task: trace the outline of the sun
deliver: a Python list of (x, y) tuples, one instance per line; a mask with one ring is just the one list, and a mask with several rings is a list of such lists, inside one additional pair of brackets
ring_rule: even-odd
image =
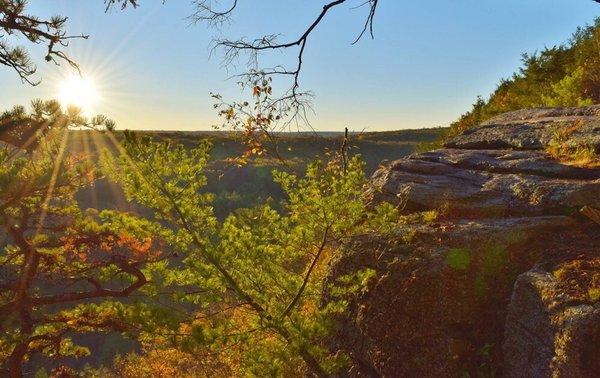
[(94, 106), (99, 102), (99, 95), (94, 82), (91, 78), (74, 75), (70, 75), (59, 83), (58, 98), (61, 104), (66, 107), (69, 106), (77, 106), (86, 112), (90, 112)]

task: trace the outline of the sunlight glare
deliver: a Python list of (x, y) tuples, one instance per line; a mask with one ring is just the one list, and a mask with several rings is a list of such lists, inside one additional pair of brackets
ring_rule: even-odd
[(66, 107), (69, 106), (76, 106), (87, 112), (91, 112), (92, 108), (99, 100), (99, 96), (94, 83), (90, 78), (76, 75), (71, 75), (63, 80), (60, 84), (58, 98), (62, 105)]

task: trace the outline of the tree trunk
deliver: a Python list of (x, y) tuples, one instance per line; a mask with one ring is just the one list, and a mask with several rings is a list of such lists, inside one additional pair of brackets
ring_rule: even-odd
[(8, 358), (6, 362), (6, 367), (8, 370), (8, 376), (11, 378), (19, 378), (23, 377), (22, 367), (23, 361), (27, 351), (27, 344), (26, 342), (20, 343), (16, 346), (11, 354)]
[(317, 377), (322, 378), (326, 378), (330, 376), (321, 366), (319, 362), (315, 359), (313, 355), (304, 348), (300, 348), (299, 352), (301, 356), (307, 365), (310, 371)]

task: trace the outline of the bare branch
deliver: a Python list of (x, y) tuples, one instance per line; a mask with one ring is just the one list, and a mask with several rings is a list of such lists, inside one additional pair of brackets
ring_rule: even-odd
[(139, 5), (139, 1), (137, 0), (105, 0), (104, 2), (106, 6), (105, 11), (109, 11), (113, 6), (118, 5), (119, 5), (121, 10), (125, 10), (130, 4), (133, 8), (137, 8)]
[(193, 2), (196, 10), (189, 18), (193, 23), (206, 22), (212, 26), (219, 26), (230, 20), (231, 15), (237, 6), (239, 0), (233, 0), (230, 6), (223, 10), (216, 10), (216, 5), (218, 5), (218, 1), (206, 0), (197, 0)]
[(368, 5), (369, 7), (369, 13), (367, 17), (363, 28), (355, 40), (352, 44), (356, 44), (364, 35), (368, 31), (372, 39), (374, 38), (373, 23), (376, 10), (379, 0), (368, 0), (363, 3), (356, 8), (361, 7)]
[[(233, 76), (251, 85), (255, 85), (265, 79), (277, 76), (292, 78), (289, 90), (285, 91), (275, 101), (287, 110), (289, 122), (308, 124), (307, 114), (310, 107), (308, 103), (311, 97), (311, 93), (300, 91), (300, 77), (304, 64), (304, 56), (310, 39), (316, 29), (323, 21), (328, 13), (334, 8), (354, 0), (329, 0), (322, 8), (316, 17), (296, 39), (280, 42), (281, 34), (267, 34), (255, 39), (216, 39), (211, 53), (218, 49), (222, 51), (222, 65), (226, 68), (233, 66), (242, 55), (248, 58), (246, 63), (249, 71)], [(219, 26), (231, 20), (232, 15), (239, 5), (238, 0), (230, 0), (221, 7), (219, 1), (213, 0), (195, 0), (193, 3), (195, 7), (195, 11), (190, 17), (193, 23), (205, 22), (210, 26)], [(277, 51), (286, 51), (290, 49), (296, 49), (295, 56), (295, 63), (293, 67), (286, 67), (279, 65), (274, 68), (264, 68), (259, 65), (259, 58), (261, 54)], [(373, 38), (373, 22), (379, 0), (361, 0), (360, 4), (353, 8), (360, 8), (368, 6), (368, 13), (363, 28), (353, 43), (357, 42), (367, 31)]]

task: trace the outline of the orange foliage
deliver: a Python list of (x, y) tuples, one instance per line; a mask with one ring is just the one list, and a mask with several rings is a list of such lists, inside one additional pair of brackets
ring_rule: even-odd
[(82, 262), (98, 261), (116, 255), (130, 259), (133, 261), (149, 261), (160, 257), (160, 250), (153, 248), (155, 244), (153, 239), (150, 237), (140, 239), (135, 237), (130, 234), (124, 232), (119, 234), (107, 233), (99, 233), (91, 235), (81, 234), (75, 235), (71, 235), (62, 238), (64, 253), (72, 259)]

